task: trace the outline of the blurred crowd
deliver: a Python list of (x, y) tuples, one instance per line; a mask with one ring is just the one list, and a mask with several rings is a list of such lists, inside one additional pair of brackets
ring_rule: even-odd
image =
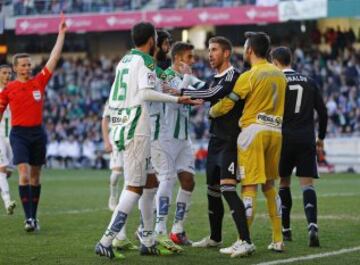
[(150, 0), (5, 0), (4, 6), (6, 6), (12, 10), (12, 12), (15, 16), (34, 15), (59, 14), (62, 10), (66, 13), (87, 13), (94, 12), (99, 13), (118, 11), (122, 11), (137, 10), (141, 9), (147, 5)]
[(106, 162), (103, 157), (103, 152), (101, 130), (101, 121), (104, 103), (107, 99), (114, 76), (114, 67), (117, 63), (117, 60), (112, 61), (105, 58), (91, 61), (87, 59), (65, 60), (60, 63), (61, 66), (54, 72), (53, 77), (50, 81), (47, 90), (47, 96), (44, 108), (44, 121), (48, 134), (48, 160), (49, 166), (68, 167), (83, 167), (104, 168)]
[(259, 5), (263, 6), (276, 5), (279, 0), (5, 0), (0, 2), (0, 8), (2, 4), (13, 11), (11, 12), (16, 16), (51, 14), (59, 14), (62, 10), (66, 13), (78, 13), (101, 12), (99, 13), (118, 11), (141, 10), (155, 10), (167, 8), (184, 8), (188, 9), (200, 7), (229, 7), (245, 5)]

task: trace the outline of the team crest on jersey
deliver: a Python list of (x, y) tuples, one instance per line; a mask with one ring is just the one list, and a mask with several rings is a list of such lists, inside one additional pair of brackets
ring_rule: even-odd
[(153, 86), (155, 86), (156, 80), (156, 75), (153, 73), (148, 73), (147, 76), (147, 81), (148, 85), (152, 87)]
[(41, 99), (41, 94), (40, 90), (35, 90), (31, 93), (33, 93), (33, 97), (36, 101), (40, 101)]

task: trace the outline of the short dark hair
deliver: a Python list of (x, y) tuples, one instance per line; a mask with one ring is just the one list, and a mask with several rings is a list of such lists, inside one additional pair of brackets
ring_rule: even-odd
[(214, 43), (215, 43), (219, 44), (221, 48), (225, 51), (225, 50), (229, 50), (231, 54), (232, 52), (232, 48), (233, 46), (230, 40), (225, 37), (221, 36), (216, 36), (209, 39), (209, 44)]
[(183, 53), (183, 52), (189, 50), (193, 50), (195, 46), (189, 43), (179, 41), (174, 43), (171, 49), (171, 58), (173, 62), (174, 60), (176, 55)]
[(0, 69), (6, 68), (10, 68), (11, 70), (11, 66), (7, 64), (1, 64), (0, 67)]
[(287, 47), (282, 46), (274, 49), (271, 51), (270, 56), (271, 60), (277, 60), (282, 66), (286, 66), (291, 65), (292, 61), (292, 54), (291, 50)]
[(266, 33), (262, 32), (245, 32), (245, 37), (248, 41), (249, 46), (254, 52), (256, 56), (262, 58), (266, 58), (270, 49), (270, 38)]
[(151, 37), (155, 38), (155, 32), (156, 34), (155, 28), (151, 23), (147, 22), (141, 22), (135, 25), (134, 25), (131, 31), (131, 35), (133, 43), (136, 47), (138, 47), (144, 45)]
[(17, 53), (19, 54), (15, 54), (13, 57), (13, 61), (12, 59), (13, 63), (13, 65), (16, 66), (18, 62), (19, 59), (24, 58), (30, 58), (30, 54), (26, 53)]
[(169, 39), (170, 42), (171, 40), (171, 35), (168, 31), (164, 30), (157, 30), (157, 43), (158, 47), (161, 47), (162, 43), (167, 39)]

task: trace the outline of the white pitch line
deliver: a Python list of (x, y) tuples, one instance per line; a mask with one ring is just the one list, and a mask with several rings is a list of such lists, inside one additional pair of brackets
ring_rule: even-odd
[[(356, 216), (348, 215), (339, 214), (341, 215), (318, 215), (317, 218), (323, 220), (347, 220), (356, 221), (360, 221), (360, 217)], [(303, 214), (293, 214), (292, 216), (291, 214), (291, 219), (300, 220), (305, 219), (305, 215)], [(257, 214), (256, 213), (255, 218), (259, 217), (260, 218), (269, 218), (268, 214)]]
[(54, 215), (71, 214), (77, 214), (88, 213), (100, 211), (104, 211), (108, 209), (109, 208), (86, 208), (84, 209), (75, 209), (63, 210), (51, 212), (44, 212), (39, 214), (42, 215)]
[[(318, 191), (317, 192), (317, 197), (320, 198), (337, 197), (344, 197), (359, 196), (360, 194), (360, 193), (322, 193)], [(301, 195), (297, 196), (292, 196), (292, 199), (303, 199), (303, 196)], [(267, 199), (263, 198), (260, 198), (260, 201), (264, 201)]]
[(360, 246), (356, 246), (358, 247), (340, 249), (340, 250), (337, 251), (327, 252), (316, 254), (304, 256), (302, 256), (286, 259), (281, 259), (268, 262), (264, 262), (256, 264), (254, 265), (269, 265), (286, 264), (300, 261), (311, 260), (315, 259), (328, 257), (333, 256), (340, 255), (353, 252), (360, 251)]

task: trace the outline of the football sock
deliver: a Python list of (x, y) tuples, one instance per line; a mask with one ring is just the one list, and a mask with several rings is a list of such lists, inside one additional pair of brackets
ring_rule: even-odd
[(111, 173), (110, 178), (110, 197), (114, 197), (116, 198), (118, 194), (118, 181), (121, 175), (121, 173), (117, 171), (113, 170)]
[(292, 199), (290, 187), (281, 187), (279, 190), (279, 195), (281, 199), (282, 206), (282, 223), (283, 229), (290, 229), (290, 215), (292, 207)]
[(100, 243), (106, 247), (110, 246), (117, 233), (119, 233), (121, 229), (125, 224), (128, 216), (133, 208), (137, 203), (140, 197), (140, 195), (134, 192), (128, 190), (124, 190), (121, 195), (119, 202), (112, 216), (112, 218), (108, 227), (101, 239)]
[(127, 237), (126, 233), (126, 229), (127, 221), (123, 226), (120, 231), (116, 236), (116, 239), (119, 240), (125, 240)]
[(143, 193), (139, 201), (139, 205), (141, 213), (143, 226), (142, 235), (142, 242), (145, 246), (149, 247), (153, 245), (154, 243), (152, 235), (154, 223), (154, 221), (153, 200), (156, 194), (157, 188), (154, 188), (150, 189), (143, 189)]
[(41, 189), (41, 185), (37, 186), (31, 186), (32, 204), (32, 216), (35, 220), (37, 216), (37, 210), (40, 197)]
[(222, 241), (222, 222), (224, 215), (224, 207), (219, 186), (208, 186), (207, 194), (208, 202), (208, 214), (210, 226), (211, 233), (210, 238), (215, 241), (218, 242)]
[(236, 191), (236, 186), (234, 185), (221, 185), (221, 190), (224, 197), (228, 204), (234, 221), (239, 235), (239, 238), (243, 241), (247, 241), (250, 245), (251, 243), (249, 232), (246, 215), (245, 212), (245, 208), (243, 203)]
[[(127, 237), (126, 231), (127, 221), (125, 223), (118, 234), (116, 235), (116, 239), (121, 240), (125, 240)], [(124, 182), (124, 186), (121, 192), (121, 193), (125, 191), (126, 189), (126, 185)], [(120, 197), (119, 200), (120, 202)], [(139, 200), (140, 202), (140, 199)]]
[(247, 191), (242, 191), (242, 197), (245, 208), (246, 215), (249, 229), (249, 231), (254, 220), (255, 213), (256, 207), (256, 198), (257, 192), (253, 190), (245, 190)]
[(19, 193), (20, 197), (23, 207), (26, 219), (33, 218), (32, 213), (32, 203), (31, 190), (30, 185), (19, 185)]
[(182, 188), (179, 188), (176, 200), (176, 207), (175, 218), (171, 233), (180, 233), (184, 232), (184, 223), (190, 209), (192, 192), (190, 191), (183, 190)]
[(281, 202), (280, 198), (277, 193), (275, 187), (273, 187), (268, 190), (264, 192), (264, 194), (266, 198), (268, 211), (270, 219), (272, 226), (272, 241), (275, 242), (281, 242), (283, 241), (281, 228)]
[(309, 227), (314, 226), (317, 230), (317, 199), (315, 190), (314, 186), (310, 185), (308, 186), (303, 187), (303, 199), (304, 209), (307, 220)]
[(0, 172), (0, 190), (1, 196), (4, 202), (6, 208), (8, 207), (10, 203), (10, 199), (9, 186), (7, 180), (7, 174), (2, 172)]
[[(158, 234), (167, 235), (167, 218), (172, 196), (172, 192), (176, 179), (174, 178), (170, 178), (172, 179), (165, 179), (161, 181), (160, 181), (158, 189), (156, 196), (156, 218), (155, 233)], [(158, 178), (162, 179), (161, 176)]]

